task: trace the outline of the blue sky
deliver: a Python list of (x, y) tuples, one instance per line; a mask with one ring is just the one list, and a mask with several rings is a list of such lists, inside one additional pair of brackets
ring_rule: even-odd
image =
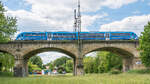
[[(61, 31), (72, 31), (73, 29), (73, 8), (74, 10), (77, 6), (77, 0), (62, 0), (61, 2), (58, 0), (53, 1), (54, 0), (2, 0), (4, 6), (8, 8), (8, 14), (19, 18), (18, 21), (18, 29), (20, 32), (27, 31), (48, 31), (52, 30)], [(110, 0), (81, 0), (82, 24), (82, 30), (85, 31), (100, 31), (101, 29), (106, 31), (109, 29), (105, 28), (102, 28), (102, 27), (107, 25), (108, 26), (109, 24), (114, 22), (117, 21), (121, 22), (123, 20), (127, 18), (131, 21), (133, 21), (135, 20), (131, 18), (134, 16), (140, 17), (144, 15), (148, 18), (150, 13), (149, 8), (150, 10), (150, 1), (148, 0)], [(109, 31), (112, 30), (112, 31), (117, 29), (118, 28), (114, 29), (110, 27)], [(119, 31), (124, 31), (125, 29), (126, 28), (121, 28), (123, 29)], [(27, 15), (31, 15), (31, 17), (27, 17)], [(29, 21), (30, 19), (30, 22), (26, 22), (26, 20)], [(135, 23), (134, 26), (137, 26)], [(140, 27), (142, 25), (141, 23)], [(132, 24), (131, 28), (133, 26)], [(42, 8), (43, 6), (43, 10)], [(66, 11), (66, 15), (65, 13)], [(55, 15), (56, 13), (56, 17)]]
[[(150, 0), (81, 0), (81, 4), (82, 24), (82, 31), (130, 31), (135, 32), (138, 36), (143, 31), (144, 27), (150, 19)], [(2, 2), (7, 10), (6, 15), (16, 17), (18, 20), (18, 24), (17, 22), (18, 28), (18, 33), (22, 32), (35, 31), (72, 31), (73, 29), (73, 21), (74, 23), (73, 14), (73, 10), (78, 7), (77, 6), (77, 0), (2, 0)], [(45, 54), (40, 54), (40, 56), (49, 56), (48, 52)], [(52, 55), (58, 57), (61, 55), (57, 53)], [(50, 61), (51, 60), (47, 60), (46, 62)], [(45, 59), (47, 58), (42, 58)]]

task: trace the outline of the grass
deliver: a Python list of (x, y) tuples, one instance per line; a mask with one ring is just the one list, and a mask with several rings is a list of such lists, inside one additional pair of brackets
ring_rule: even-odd
[(77, 76), (75, 77), (71, 75), (67, 75), (51, 76), (46, 76), (32, 75), (28, 77), (21, 78), (13, 77), (0, 77), (0, 84), (150, 84), (150, 74), (143, 74), (131, 73), (133, 74), (129, 73), (123, 73), (121, 74), (114, 75), (110, 74), (87, 74), (84, 76)]
[(13, 73), (11, 72), (0, 72), (0, 77), (13, 77)]
[(142, 70), (132, 70), (128, 71), (128, 73), (132, 73), (145, 74), (150, 74), (150, 70), (148, 69), (144, 69)]

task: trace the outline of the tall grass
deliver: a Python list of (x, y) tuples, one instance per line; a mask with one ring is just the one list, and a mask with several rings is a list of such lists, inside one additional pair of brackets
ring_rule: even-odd
[(143, 74), (150, 74), (150, 69), (145, 69), (141, 70), (132, 70), (128, 71), (128, 73), (132, 73)]
[(0, 72), (0, 77), (13, 77), (13, 73), (11, 72)]
[(71, 75), (67, 75), (51, 76), (31, 76), (22, 78), (12, 77), (0, 77), (0, 84), (150, 84), (150, 75), (148, 74), (134, 74), (124, 73), (122, 74), (113, 75), (111, 74), (87, 74), (84, 76), (77, 76), (75, 77)]

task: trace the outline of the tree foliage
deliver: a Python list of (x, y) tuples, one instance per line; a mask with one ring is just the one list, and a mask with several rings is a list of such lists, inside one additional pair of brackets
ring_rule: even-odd
[(53, 65), (54, 63), (54, 66), (58, 67), (63, 65), (66, 64), (67, 60), (71, 59), (69, 58), (64, 56), (60, 58), (59, 58), (55, 60), (54, 59)]
[(41, 69), (38, 65), (34, 64), (31, 64), (33, 63), (29, 61), (28, 64), (28, 70), (29, 72), (33, 72), (33, 70), (41, 70)]
[(68, 59), (66, 62), (65, 68), (66, 72), (70, 73), (73, 72), (73, 60), (72, 59)]
[(150, 22), (148, 22), (148, 23), (144, 28), (144, 32), (142, 32), (142, 36), (141, 34), (139, 41), (140, 43), (140, 47), (141, 53), (140, 52), (141, 56), (140, 56), (143, 64), (147, 67), (150, 67)]
[[(73, 60), (70, 58), (64, 56), (60, 58), (58, 58), (55, 60), (45, 65), (49, 65), (49, 69), (54, 70), (56, 67), (61, 70), (64, 70), (69, 73), (73, 71)], [(61, 72), (60, 70), (59, 72)]]
[[(5, 14), (6, 10), (5, 10), (1, 1), (0, 2), (0, 42), (5, 42), (10, 41), (11, 36), (16, 32), (17, 28), (16, 22), (17, 22), (16, 18), (7, 16)], [(0, 53), (0, 59), (1, 69), (0, 70), (3, 71), (10, 71), (8, 70), (14, 66), (14, 59), (12, 55), (4, 53)]]
[(95, 65), (94, 67), (95, 61), (94, 57), (92, 57), (88, 56), (90, 57), (85, 57), (83, 61), (84, 65), (84, 71), (87, 73), (92, 73), (96, 71), (97, 69), (96, 67), (96, 70), (94, 69)]
[(9, 69), (11, 69), (14, 65), (14, 57), (11, 55), (7, 53), (0, 53), (0, 56), (1, 68), (2, 71), (9, 71)]
[(30, 64), (36, 65), (40, 68), (42, 69), (43, 68), (42, 65), (43, 64), (42, 59), (38, 56), (34, 56), (30, 58), (29, 61), (30, 62), (32, 63)]
[[(112, 69), (119, 70), (121, 71), (122, 67), (122, 60), (121, 56), (119, 56), (110, 52), (100, 51), (102, 52), (98, 52), (96, 57), (92, 56), (85, 57), (83, 61), (84, 65), (84, 71), (87, 73), (103, 73), (111, 71)], [(62, 57), (60, 58), (59, 58), (55, 60), (54, 61), (47, 64), (47, 65), (51, 66), (49, 68), (52, 70), (56, 68), (54, 67), (58, 67), (58, 69), (61, 68), (65, 69), (66, 72), (71, 73), (73, 70), (73, 60), (70, 58), (66, 57)]]
[(5, 14), (6, 11), (3, 6), (0, 0), (0, 42), (4, 42), (9, 41), (12, 35), (16, 32), (17, 28), (16, 22), (17, 22), (16, 18), (7, 16)]
[(116, 69), (121, 70), (122, 68), (122, 58), (119, 56), (113, 53), (109, 52), (98, 52), (98, 56), (100, 56), (100, 64), (98, 66), (98, 72), (103, 73), (104, 72), (108, 72), (113, 69)]
[(85, 57), (84, 60), (84, 69), (86, 73), (103, 73), (111, 71), (113, 69), (121, 70), (122, 68), (122, 58), (119, 56), (115, 54), (108, 52), (101, 51), (103, 52), (98, 52), (96, 57), (90, 56), (92, 57)]

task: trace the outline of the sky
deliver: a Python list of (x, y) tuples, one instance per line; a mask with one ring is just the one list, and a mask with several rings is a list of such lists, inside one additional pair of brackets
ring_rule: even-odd
[[(150, 19), (150, 0), (81, 0), (81, 12), (82, 28), (81, 26), (82, 31), (127, 31), (134, 32), (139, 36), (142, 31), (143, 31), (144, 27)], [(8, 16), (12, 16), (17, 18), (18, 22), (17, 21), (18, 28), (18, 32), (16, 35), (21, 32), (42, 31), (73, 31), (74, 15), (74, 9), (77, 9), (77, 0), (1, 0), (4, 6), (7, 11), (5, 14)], [(37, 54), (43, 59), (44, 63), (47, 63), (61, 56), (65, 56), (62, 54), (54, 52), (46, 52), (44, 53)]]

